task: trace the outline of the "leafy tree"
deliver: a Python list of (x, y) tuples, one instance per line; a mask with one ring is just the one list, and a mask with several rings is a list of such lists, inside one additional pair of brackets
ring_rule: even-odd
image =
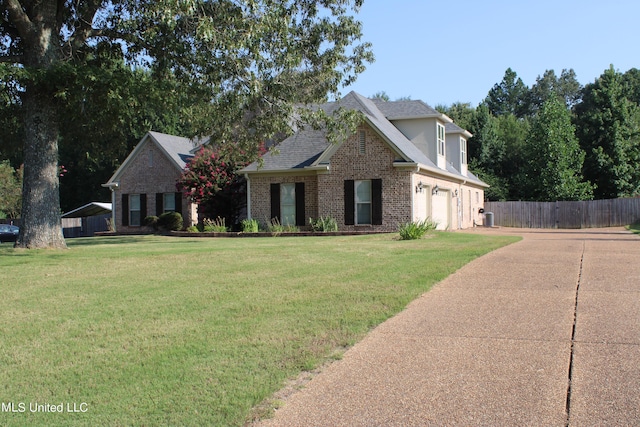
[(531, 88), (528, 93), (525, 110), (527, 115), (534, 116), (541, 108), (546, 101), (553, 97), (558, 97), (563, 100), (567, 108), (571, 108), (577, 103), (580, 98), (581, 84), (577, 81), (575, 73), (572, 69), (568, 70), (564, 69), (558, 78), (553, 70), (547, 70), (542, 76), (538, 76), (535, 83)]
[(387, 102), (390, 101), (390, 98), (388, 94), (384, 91), (378, 91), (380, 92), (376, 92), (371, 98)]
[(8, 161), (2, 161), (0, 164), (0, 212), (10, 218), (16, 218), (20, 216), (21, 198), (22, 178), (23, 172), (22, 167), (15, 171)]
[(496, 116), (511, 114), (519, 118), (524, 116), (526, 112), (526, 103), (529, 89), (510, 67), (505, 72), (503, 79), (499, 84), (494, 85), (484, 100), (491, 113)]
[(585, 177), (596, 185), (594, 196), (599, 199), (634, 196), (640, 194), (640, 107), (626, 96), (631, 93), (622, 75), (611, 66), (593, 83), (589, 84), (584, 88), (582, 102), (575, 107), (577, 133), (581, 146), (586, 153), (583, 172)]
[(248, 145), (288, 129), (294, 116), (294, 106), (319, 102), (330, 93), (337, 93), (340, 86), (352, 83), (368, 61), (373, 60), (368, 44), (356, 44), (361, 36), (361, 25), (348, 13), (361, 7), (362, 0), (326, 0), (321, 2), (281, 0), (232, 1), (124, 0), (95, 0), (59, 1), (5, 0), (0, 3), (2, 22), (0, 26), (0, 59), (3, 85), (13, 88), (24, 117), (24, 172), (22, 225), (17, 245), (21, 247), (65, 247), (59, 218), (60, 206), (58, 167), (61, 115), (60, 101), (66, 98), (79, 70), (95, 74), (100, 71), (85, 65), (95, 50), (106, 45), (115, 57), (148, 70), (155, 81), (175, 81), (176, 93), (196, 94), (199, 100), (190, 110), (192, 135), (213, 135), (215, 141), (235, 141)]
[(239, 215), (246, 203), (244, 179), (237, 175), (237, 171), (255, 160), (265, 152), (263, 144), (252, 151), (247, 151), (235, 144), (227, 143), (215, 147), (203, 146), (188, 163), (177, 183), (177, 188), (181, 191), (193, 202), (199, 205), (199, 213), (208, 218), (224, 217), (227, 224), (236, 224), (239, 219)]
[(527, 140), (525, 152), (528, 160), (521, 172), (526, 176), (522, 179), (528, 200), (541, 201), (572, 200), (586, 200), (592, 198), (592, 187), (590, 183), (583, 181), (581, 172), (585, 154), (580, 147), (575, 134), (575, 129), (571, 122), (571, 114), (559, 97), (551, 96), (542, 106), (540, 111), (533, 119)]

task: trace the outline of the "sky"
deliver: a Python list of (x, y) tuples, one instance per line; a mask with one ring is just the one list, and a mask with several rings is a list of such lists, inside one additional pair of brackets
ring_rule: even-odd
[(404, 97), (423, 101), (432, 106), (466, 102), (475, 106), (484, 99), (491, 88), (502, 80), (506, 70), (511, 67), (529, 88), (547, 70), (554, 70), (557, 76), (565, 69), (573, 69), (579, 82), (584, 85), (593, 82), (611, 65), (620, 73), (640, 66), (640, 0), (478, 0), (365, 0), (356, 18), (363, 24), (363, 41), (371, 42), (376, 60), (360, 75), (354, 84), (342, 90), (343, 95), (352, 90), (369, 97), (384, 90), (392, 100)]

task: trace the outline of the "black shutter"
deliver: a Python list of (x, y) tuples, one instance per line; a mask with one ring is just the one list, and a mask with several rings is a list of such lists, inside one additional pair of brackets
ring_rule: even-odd
[(181, 216), (183, 215), (182, 208), (182, 200), (183, 200), (181, 192), (175, 192), (174, 196), (175, 198), (174, 205), (175, 203), (175, 212), (180, 214)]
[(300, 182), (295, 184), (295, 195), (296, 201), (295, 199), (296, 206), (295, 210), (296, 222), (296, 226), (303, 226), (306, 224), (305, 219), (306, 218), (305, 213), (305, 186), (304, 182)]
[(140, 216), (141, 224), (143, 224), (145, 219), (147, 215), (147, 195), (145, 194), (140, 194)]
[(354, 180), (344, 180), (344, 219), (345, 225), (355, 225), (355, 197)]
[(372, 185), (371, 187), (372, 191), (372, 225), (382, 225), (383, 214), (382, 203), (382, 179), (374, 179), (371, 181)]
[(164, 211), (163, 193), (156, 193), (156, 216), (160, 216)]
[(271, 220), (276, 218), (279, 220), (281, 215), (280, 208), (280, 184), (270, 184), (271, 207)]
[(124, 226), (128, 226), (129, 224), (129, 194), (122, 194), (122, 225)]

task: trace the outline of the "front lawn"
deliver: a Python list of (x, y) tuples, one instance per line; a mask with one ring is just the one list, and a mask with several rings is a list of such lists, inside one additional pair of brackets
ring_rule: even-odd
[(398, 312), (435, 283), (478, 256), (518, 239), (513, 237), (452, 233), (435, 233), (423, 240), (399, 241), (397, 235), (336, 237), (213, 239), (150, 236), (106, 237), (68, 240), (68, 251), (24, 251), (0, 245), (0, 376), (2, 383), (0, 425), (147, 425), (243, 425), (253, 408), (284, 385), (284, 381), (335, 356), (335, 350), (356, 343), (373, 327)]

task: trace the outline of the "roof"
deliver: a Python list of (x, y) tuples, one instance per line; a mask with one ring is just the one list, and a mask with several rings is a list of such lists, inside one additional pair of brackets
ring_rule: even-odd
[(120, 175), (127, 167), (130, 162), (134, 159), (145, 144), (149, 142), (155, 144), (172, 162), (175, 166), (177, 170), (183, 170), (187, 163), (194, 155), (195, 149), (201, 145), (208, 142), (208, 139), (196, 140), (162, 133), (153, 131), (149, 131), (140, 141), (114, 174), (104, 186), (110, 186), (118, 181)]
[(417, 100), (401, 101), (393, 101), (393, 102), (376, 99), (372, 101), (385, 116), (389, 120), (413, 119), (420, 118), (429, 118), (434, 117), (439, 118), (448, 123), (453, 121), (449, 117), (441, 113), (422, 101)]
[(445, 132), (449, 134), (454, 134), (458, 133), (470, 139), (473, 135), (471, 133), (454, 123), (446, 123), (445, 126)]
[[(328, 161), (339, 145), (330, 145), (323, 131), (303, 129), (281, 142), (273, 153), (264, 155), (261, 163), (255, 162), (245, 168), (240, 172), (262, 172), (292, 170), (319, 167)], [(424, 164), (435, 168), (434, 164), (384, 116), (373, 101), (354, 92), (350, 93), (337, 102), (325, 104), (319, 107), (331, 114), (340, 107), (357, 110), (363, 113), (365, 119), (394, 150), (401, 157), (406, 161)]]
[(93, 216), (108, 214), (112, 212), (112, 204), (104, 202), (90, 202), (90, 203), (66, 213), (61, 216), (63, 218), (75, 218)]

